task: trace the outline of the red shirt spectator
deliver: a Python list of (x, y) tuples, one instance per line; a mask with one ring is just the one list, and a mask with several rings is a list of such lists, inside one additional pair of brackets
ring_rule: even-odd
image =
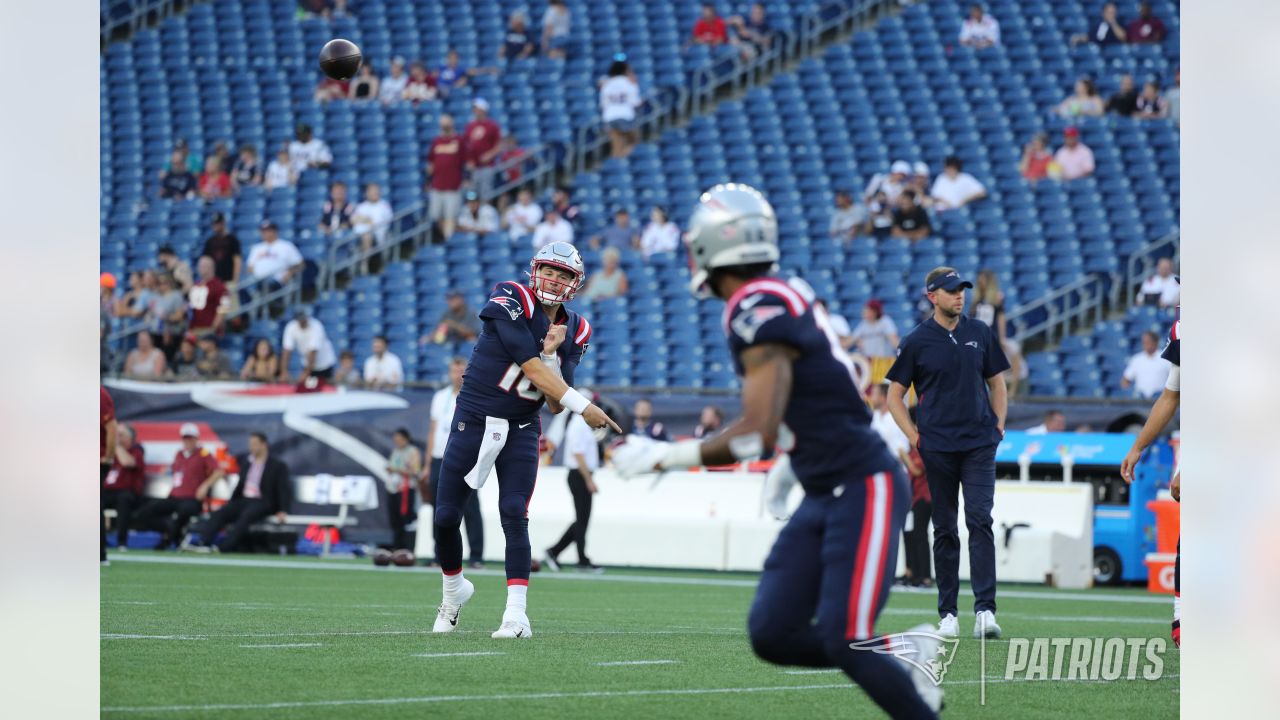
[(192, 331), (220, 330), (221, 316), (229, 308), (230, 298), (226, 286), (216, 275), (216, 266), (212, 258), (203, 255), (196, 264), (200, 280), (194, 284), (188, 294), (189, 303), (192, 310), (192, 317), (189, 327)]
[(229, 174), (222, 168), (221, 163), (217, 158), (211, 156), (206, 162), (205, 171), (199, 176), (198, 187), (199, 194), (205, 199), (230, 197), (231, 192), (231, 179)]
[(104, 387), (100, 387), (100, 458), (105, 458), (107, 455), (107, 432), (108, 426), (116, 420), (114, 404), (113, 400)]
[(140, 495), (144, 492), (145, 484), (145, 457), (143, 446), (135, 441), (127, 451), (133, 460), (133, 466), (127, 467), (121, 464), (119, 458), (115, 459), (110, 470), (103, 484), (103, 489), (127, 491)]
[(219, 465), (213, 455), (206, 449), (198, 447), (194, 450), (181, 449), (177, 452), (172, 464), (173, 484), (169, 497), (175, 499), (195, 499), (198, 488), (215, 472), (219, 469)]
[(1166, 35), (1166, 30), (1161, 20), (1153, 15), (1150, 3), (1144, 2), (1140, 4), (1139, 17), (1130, 22), (1126, 28), (1127, 42), (1132, 43), (1155, 43), (1162, 42)]
[[(502, 150), (498, 156), (498, 164), (504, 166), (526, 156), (526, 151), (518, 145), (514, 137), (509, 135), (503, 138), (500, 146)], [(513, 163), (508, 168), (505, 175), (506, 182), (514, 182), (520, 179), (523, 172), (522, 163)]]
[(441, 117), (441, 134), (433, 139), (427, 157), (431, 189), (441, 191), (459, 191), (464, 178), (464, 168), (467, 152), (463, 137), (454, 133), (452, 119), (447, 115)]
[(489, 104), (482, 98), (476, 98), (473, 102), (473, 120), (468, 123), (464, 129), (468, 163), (480, 167), (487, 167), (493, 165), (498, 153), (497, 149), (502, 136), (500, 125), (488, 116)]
[(693, 38), (695, 43), (717, 46), (727, 42), (727, 31), (725, 21), (717, 15), (714, 5), (707, 3), (702, 6), (702, 15), (693, 28)]

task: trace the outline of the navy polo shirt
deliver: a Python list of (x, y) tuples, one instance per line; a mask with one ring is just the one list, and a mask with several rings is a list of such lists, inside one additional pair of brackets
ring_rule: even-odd
[(956, 452), (965, 451), (1000, 443), (997, 417), (991, 407), (986, 380), (1010, 368), (995, 333), (983, 322), (962, 315), (954, 331), (948, 331), (930, 316), (901, 340), (896, 361), (885, 377), (906, 387), (914, 385), (918, 399), (917, 422), (920, 434), (920, 448), (926, 450)]

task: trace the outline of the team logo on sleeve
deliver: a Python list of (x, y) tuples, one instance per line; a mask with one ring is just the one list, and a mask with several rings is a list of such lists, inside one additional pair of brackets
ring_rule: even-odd
[(508, 312), (512, 320), (518, 320), (524, 311), (520, 304), (520, 302), (513, 297), (498, 296), (491, 298), (491, 302), (499, 305)]
[(774, 305), (751, 307), (751, 308), (738, 314), (730, 324), (733, 331), (747, 343), (751, 344), (760, 328), (772, 318), (788, 313), (785, 307)]

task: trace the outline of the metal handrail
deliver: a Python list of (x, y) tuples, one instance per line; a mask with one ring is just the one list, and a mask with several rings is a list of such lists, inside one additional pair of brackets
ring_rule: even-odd
[(1108, 276), (1103, 274), (1093, 274), (1070, 283), (1010, 311), (1007, 317), (1008, 322), (1024, 321), (1038, 311), (1044, 311), (1044, 319), (1032, 320), (1026, 324), (1019, 323), (1018, 339), (1024, 343), (1035, 338), (1043, 337), (1047, 345), (1059, 342), (1068, 334), (1084, 326), (1087, 321), (1090, 326), (1103, 318), (1108, 305), (1107, 284)]
[(1154, 272), (1156, 264), (1165, 254), (1156, 255), (1157, 251), (1171, 246), (1173, 250), (1172, 258), (1175, 265), (1180, 264), (1180, 230), (1176, 229), (1161, 237), (1143, 246), (1129, 256), (1122, 281), (1114, 284), (1113, 291), (1113, 302), (1119, 305), (1131, 302), (1137, 287)]
[[(176, 14), (193, 5), (196, 0), (129, 0), (128, 14), (121, 17), (109, 20), (100, 16), (100, 51), (105, 49), (115, 39), (126, 39), (147, 25), (152, 18), (158, 21)], [(116, 38), (117, 32), (127, 30), (121, 38)], [(122, 3), (108, 3), (108, 5), (118, 5)], [(107, 12), (111, 12), (113, 8), (109, 7)]]

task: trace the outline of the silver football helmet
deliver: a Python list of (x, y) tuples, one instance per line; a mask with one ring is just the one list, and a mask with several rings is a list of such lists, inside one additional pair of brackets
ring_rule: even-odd
[[(529, 276), (529, 287), (541, 302), (550, 304), (567, 302), (573, 298), (585, 281), (585, 265), (580, 253), (572, 244), (565, 242), (553, 242), (539, 249), (531, 260)], [(552, 266), (566, 271), (574, 276), (570, 282), (562, 282), (557, 279), (539, 276), (538, 271), (544, 265)]]
[(714, 186), (702, 195), (691, 217), (685, 236), (692, 275), (690, 289), (697, 295), (706, 297), (709, 293), (707, 282), (710, 271), (716, 268), (764, 263), (775, 263), (779, 258), (777, 219), (774, 209), (760, 192), (746, 184), (728, 183)]

